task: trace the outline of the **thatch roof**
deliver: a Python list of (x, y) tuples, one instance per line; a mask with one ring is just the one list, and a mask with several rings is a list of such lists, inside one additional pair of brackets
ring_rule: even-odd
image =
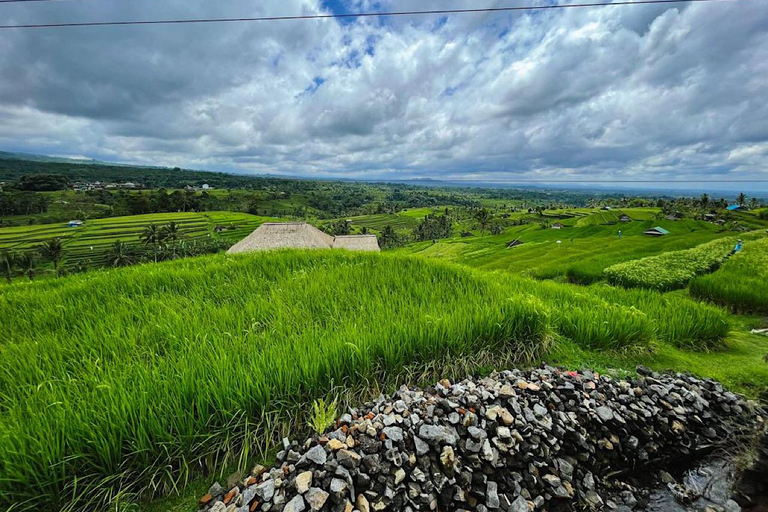
[(230, 254), (254, 251), (289, 248), (324, 249), (332, 248), (333, 237), (306, 223), (265, 223), (258, 227), (253, 233), (230, 248), (226, 253)]
[(347, 236), (335, 236), (333, 243), (333, 248), (340, 248), (355, 251), (369, 251), (378, 252), (380, 249), (376, 235), (351, 235)]
[(288, 248), (321, 249), (342, 248), (354, 251), (380, 251), (377, 240), (376, 235), (338, 236), (334, 238), (309, 224), (301, 222), (295, 223), (265, 223), (258, 227), (253, 233), (230, 248), (226, 253), (231, 254), (246, 252)]

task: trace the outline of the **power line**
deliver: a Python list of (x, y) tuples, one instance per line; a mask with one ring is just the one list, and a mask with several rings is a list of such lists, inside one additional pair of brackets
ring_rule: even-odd
[[(0, 29), (34, 29), (84, 27), (158, 25), (198, 24), (217, 23), (304, 20), (378, 17), (395, 16), (436, 15), (509, 12), (562, 9), (638, 5), (725, 2), (735, 2), (747, 0), (638, 0), (634, 1), (600, 2), (530, 6), (516, 6), (488, 8), (453, 9), (367, 12), (361, 13), (340, 13), (305, 15), (225, 18), (174, 19), (158, 20), (144, 20), (54, 23), (40, 24), (6, 25), (0, 25)], [(5, 3), (31, 1), (38, 2), (65, 1), (63, 0), (0, 0)]]

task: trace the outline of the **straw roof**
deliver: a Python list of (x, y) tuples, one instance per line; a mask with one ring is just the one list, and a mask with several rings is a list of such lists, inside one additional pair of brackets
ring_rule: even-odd
[(346, 236), (335, 236), (333, 244), (333, 248), (340, 248), (355, 251), (368, 251), (379, 252), (380, 249), (376, 235), (350, 235)]
[(354, 251), (380, 251), (377, 240), (376, 235), (339, 236), (335, 238), (306, 223), (298, 222), (296, 223), (264, 223), (247, 237), (231, 247), (227, 252), (229, 254), (276, 249), (292, 248), (321, 249), (342, 248)]
[(253, 233), (230, 248), (226, 253), (231, 254), (246, 252), (286, 248), (327, 249), (332, 247), (333, 237), (306, 223), (265, 223), (258, 227)]

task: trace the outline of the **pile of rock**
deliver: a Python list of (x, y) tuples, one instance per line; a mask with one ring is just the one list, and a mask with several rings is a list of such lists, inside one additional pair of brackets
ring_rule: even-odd
[(681, 456), (759, 428), (762, 420), (759, 409), (722, 388), (719, 383), (681, 374), (658, 374), (640, 366), (637, 378), (622, 380), (586, 371), (576, 372), (544, 367), (530, 371), (505, 371), (480, 379), (469, 379), (453, 384), (444, 380), (428, 390), (401, 388), (398, 392), (343, 415), (326, 435), (313, 437), (301, 445), (286, 441), (277, 456), (279, 465), (269, 470), (258, 465), (245, 481), (227, 491), (216, 484), (200, 502), (202, 510), (209, 512), (301, 512), (305, 511), (362, 512), (434, 510), (455, 511), (459, 510), (528, 512), (533, 510), (632, 509), (639, 499), (629, 485), (603, 484), (603, 477), (667, 458)]

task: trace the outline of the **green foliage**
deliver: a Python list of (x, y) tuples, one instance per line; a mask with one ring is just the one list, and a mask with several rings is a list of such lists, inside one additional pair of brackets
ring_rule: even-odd
[(734, 255), (715, 273), (694, 279), (690, 285), (690, 293), (696, 297), (722, 304), (741, 312), (768, 313), (768, 239), (751, 242), (747, 241), (740, 252)]
[(329, 381), (348, 388), (403, 371), (407, 365), (442, 357), (465, 357), (483, 350), (509, 349), (524, 354), (542, 353), (550, 328), (546, 306), (534, 298), (515, 293), (471, 271), (414, 259), (340, 252), (313, 253), (309, 251), (230, 256), (221, 255), (65, 277), (59, 280), (7, 286), (0, 302), (2, 416), (0, 420), (0, 506), (82, 510), (83, 500), (107, 500), (116, 492), (146, 491), (167, 478), (179, 478), (219, 459), (248, 438), (246, 432), (265, 417), (308, 408), (315, 398), (326, 396)]
[(341, 219), (330, 223), (323, 226), (323, 230), (327, 233), (332, 236), (343, 236), (351, 234), (351, 228), (350, 223), (346, 220)]
[(640, 287), (654, 289), (662, 291), (685, 287), (691, 279), (699, 275), (711, 272), (718, 268), (729, 256), (736, 242), (736, 238), (724, 238), (703, 244), (688, 250), (668, 252), (653, 256), (614, 265), (605, 269), (604, 274), (611, 284), (629, 287)]
[(21, 274), (26, 277), (31, 281), (34, 279), (38, 261), (35, 253), (31, 252), (24, 252), (19, 254), (16, 260), (16, 264)]
[(70, 181), (68, 177), (58, 174), (37, 174), (33, 175), (25, 175), (21, 177), (15, 187), (23, 191), (50, 191), (63, 190), (69, 187)]
[(407, 242), (407, 238), (397, 233), (391, 225), (386, 225), (378, 237), (378, 241), (381, 249), (390, 249), (402, 246)]
[(13, 251), (3, 250), (5, 251), (0, 252), (0, 270), (8, 283), (11, 283), (14, 276), (15, 267), (16, 267), (18, 259), (18, 254)]
[(429, 214), (423, 218), (421, 222), (414, 230), (413, 234), (414, 240), (419, 241), (433, 240), (450, 237), (452, 232), (452, 222), (450, 218), (447, 214), (440, 215), (434, 214)]
[(310, 425), (317, 434), (323, 434), (327, 428), (332, 425), (338, 415), (337, 411), (338, 402), (336, 398), (327, 404), (323, 398), (319, 398), (313, 402), (312, 409), (312, 415), (310, 419)]
[(55, 271), (64, 255), (64, 250), (61, 238), (56, 237), (48, 240), (41, 244), (38, 249), (43, 258), (53, 263)]

